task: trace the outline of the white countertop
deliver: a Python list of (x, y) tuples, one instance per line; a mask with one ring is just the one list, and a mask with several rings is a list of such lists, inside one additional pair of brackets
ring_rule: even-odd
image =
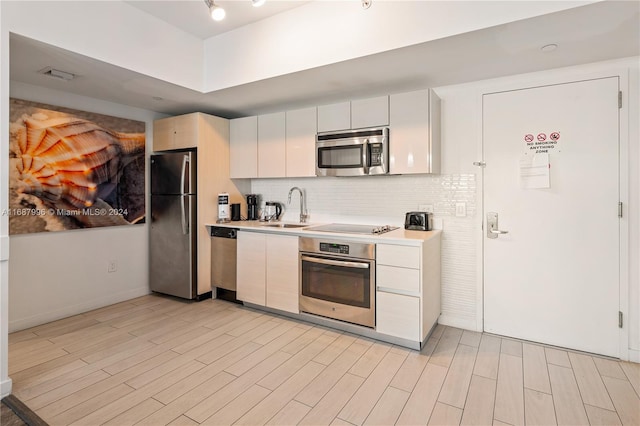
[(355, 234), (331, 232), (327, 232), (308, 230), (307, 228), (326, 224), (324, 223), (314, 223), (304, 224), (306, 227), (294, 228), (289, 228), (270, 226), (269, 225), (280, 223), (285, 223), (294, 224), (291, 222), (271, 222), (249, 221), (233, 221), (225, 223), (208, 223), (204, 225), (209, 227), (214, 226), (219, 227), (234, 228), (245, 231), (271, 233), (296, 236), (315, 237), (338, 240), (364, 241), (372, 243), (382, 243), (412, 246), (420, 246), (425, 241), (435, 237), (441, 233), (441, 230), (425, 231), (412, 231), (401, 228), (382, 234), (377, 235), (371, 234)]

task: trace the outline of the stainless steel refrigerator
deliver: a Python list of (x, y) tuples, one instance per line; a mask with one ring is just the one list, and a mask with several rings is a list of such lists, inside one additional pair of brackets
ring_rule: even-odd
[(151, 215), (150, 238), (150, 286), (152, 291), (188, 299), (197, 298), (197, 258), (196, 187), (196, 151), (192, 150), (151, 154)]

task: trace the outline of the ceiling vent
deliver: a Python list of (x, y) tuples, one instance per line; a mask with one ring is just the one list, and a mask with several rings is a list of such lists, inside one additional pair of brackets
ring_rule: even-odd
[(55, 69), (51, 67), (47, 67), (37, 72), (39, 73), (53, 78), (54, 78), (66, 81), (71, 81), (75, 76), (75, 74)]

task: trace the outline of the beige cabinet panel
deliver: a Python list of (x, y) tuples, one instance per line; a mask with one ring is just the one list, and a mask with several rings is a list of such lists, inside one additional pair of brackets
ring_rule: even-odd
[(415, 269), (405, 268), (383, 265), (378, 264), (376, 268), (376, 285), (379, 289), (390, 290), (397, 290), (403, 292), (409, 292), (419, 296), (420, 294), (420, 269)]
[(284, 311), (295, 313), (299, 313), (298, 294), (298, 236), (276, 235), (267, 235), (266, 242), (266, 306)]
[(315, 176), (315, 142), (317, 130), (317, 107), (286, 111), (286, 177), (304, 177)]
[(376, 331), (389, 335), (414, 341), (421, 341), (420, 332), (420, 298), (377, 291), (376, 294)]
[(389, 96), (382, 96), (374, 98), (355, 100), (351, 101), (351, 128), (354, 129), (373, 127), (387, 126), (389, 123)]
[(318, 132), (322, 132), (340, 130), (347, 130), (351, 128), (351, 104), (349, 101), (340, 103), (320, 106), (318, 106)]
[(258, 177), (258, 120), (257, 116), (252, 116), (230, 120), (230, 174), (231, 178), (253, 178)]
[(198, 192), (197, 205), (197, 221), (199, 225), (197, 231), (197, 251), (198, 255), (197, 268), (197, 294), (201, 295), (211, 291), (211, 247), (210, 236), (204, 223), (214, 223), (217, 218), (217, 193), (226, 192), (230, 194), (230, 203), (243, 203), (242, 193), (248, 192), (249, 188), (244, 182), (235, 182), (230, 179), (229, 162), (230, 149), (229, 120), (223, 118), (201, 113), (193, 113), (180, 116), (172, 117), (154, 121), (154, 151), (163, 151), (176, 149), (197, 148), (197, 158), (201, 167), (197, 167)]
[(408, 268), (420, 269), (420, 247), (415, 247), (385, 244), (377, 244), (376, 249), (376, 261), (378, 265), (387, 265)]
[(389, 111), (390, 139), (390, 174), (401, 174), (440, 173), (440, 100), (431, 89), (391, 95)]
[(240, 300), (262, 306), (266, 305), (266, 282), (265, 278), (266, 264), (266, 255), (265, 251), (266, 245), (266, 234), (239, 231), (237, 238), (237, 298)]
[(153, 147), (154, 151), (163, 151), (190, 148), (196, 147), (198, 143), (198, 113), (193, 113), (180, 116), (166, 118), (154, 121), (153, 134)]
[(258, 141), (257, 145), (258, 163), (258, 177), (262, 177), (266, 178), (273, 177), (285, 177), (286, 173), (285, 168), (286, 149), (285, 138), (285, 112), (279, 112), (277, 113), (262, 115), (258, 116)]

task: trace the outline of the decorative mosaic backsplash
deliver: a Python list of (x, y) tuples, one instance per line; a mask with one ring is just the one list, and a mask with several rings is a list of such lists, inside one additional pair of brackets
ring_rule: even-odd
[[(346, 178), (253, 179), (251, 184), (252, 192), (261, 195), (261, 205), (266, 201), (275, 201), (283, 203), (285, 221), (298, 221), (299, 201), (297, 191), (292, 196), (291, 204), (287, 206), (287, 196), (290, 188), (297, 186), (304, 190), (310, 223), (323, 222), (361, 223), (366, 224), (403, 226), (406, 212), (418, 210), (420, 205), (432, 205), (437, 228), (443, 228), (442, 251), (442, 316), (461, 326), (468, 324), (474, 325), (476, 321), (477, 231), (476, 226), (477, 220), (476, 177), (473, 173), (430, 176), (377, 176)], [(466, 209), (466, 217), (455, 217), (456, 205), (464, 201)]]

